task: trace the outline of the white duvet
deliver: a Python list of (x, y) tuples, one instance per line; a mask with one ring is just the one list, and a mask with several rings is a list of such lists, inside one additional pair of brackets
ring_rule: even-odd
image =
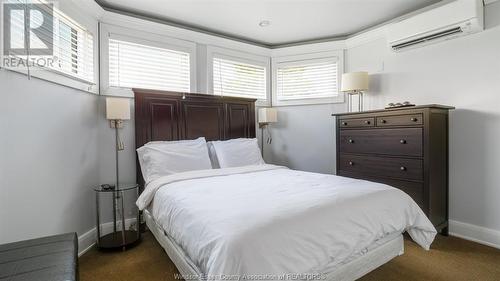
[(203, 273), (212, 278), (227, 276), (263, 275), (274, 276), (289, 273), (307, 274), (320, 272), (327, 267), (337, 264), (362, 251), (376, 241), (390, 234), (407, 231), (416, 242), (425, 249), (429, 248), (436, 234), (436, 230), (415, 202), (402, 191), (383, 184), (331, 175), (303, 172), (272, 165), (260, 165), (234, 168), (195, 171), (171, 175), (152, 181), (138, 199), (137, 204), (141, 210), (149, 206), (155, 220), (184, 251)]

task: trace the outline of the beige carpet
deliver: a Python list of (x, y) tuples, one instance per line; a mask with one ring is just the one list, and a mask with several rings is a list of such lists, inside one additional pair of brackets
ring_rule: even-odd
[[(452, 237), (438, 236), (432, 247), (431, 251), (427, 252), (420, 248), (414, 243), (406, 238), (405, 245), (405, 255), (396, 258), (362, 278), (362, 280), (381, 280), (385, 281), (396, 280), (459, 280), (469, 281), (476, 280), (500, 280), (500, 250)], [(151, 280), (176, 280), (173, 275), (178, 272), (175, 267), (161, 247), (150, 233), (145, 233), (141, 244), (125, 252), (102, 252), (92, 249), (80, 258), (80, 281), (101, 280), (109, 281), (120, 280), (142, 281)]]

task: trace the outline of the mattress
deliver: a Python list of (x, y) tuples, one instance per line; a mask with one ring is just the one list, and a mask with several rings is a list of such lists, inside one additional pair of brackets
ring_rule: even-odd
[(435, 229), (415, 202), (404, 192), (383, 184), (335, 176), (297, 171), (271, 165), (260, 165), (228, 169), (195, 171), (167, 176), (149, 184), (138, 200), (138, 207), (149, 205), (151, 214), (161, 230), (166, 230), (167, 235), (191, 261), (194, 267), (211, 279), (228, 279), (222, 276), (244, 277), (250, 275), (247, 279), (274, 279), (283, 274), (312, 274), (337, 272), (339, 267), (392, 236), (406, 231), (424, 248), (428, 249), (436, 233)]
[[(354, 254), (339, 264), (332, 265), (328, 265), (322, 270), (309, 276), (301, 276), (301, 279), (346, 281), (355, 280), (361, 277), (398, 256), (404, 254), (404, 245), (403, 236), (397, 232), (388, 235), (378, 240), (360, 252)], [(208, 279), (182, 249), (155, 220), (149, 210), (144, 210), (144, 218), (149, 229), (166, 252), (169, 257), (176, 266), (184, 280), (206, 280)], [(279, 275), (277, 278), (270, 277), (269, 280), (275, 280), (279, 279), (284, 280), (293, 279), (297, 279), (297, 276), (285, 276), (281, 279)]]

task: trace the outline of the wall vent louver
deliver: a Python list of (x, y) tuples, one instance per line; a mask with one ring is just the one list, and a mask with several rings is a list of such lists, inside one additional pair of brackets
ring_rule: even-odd
[(459, 37), (464, 36), (484, 30), (484, 9), (482, 0), (455, 0), (413, 16), (392, 24), (388, 28), (388, 40), (390, 48), (396, 52), (415, 48)]
[(420, 38), (412, 40), (392, 46), (393, 51), (399, 51), (405, 48), (411, 47), (419, 44), (426, 43), (431, 41), (440, 39), (442, 38), (451, 36), (456, 34), (460, 34), (464, 32), (461, 27), (456, 27), (450, 29), (433, 34)]

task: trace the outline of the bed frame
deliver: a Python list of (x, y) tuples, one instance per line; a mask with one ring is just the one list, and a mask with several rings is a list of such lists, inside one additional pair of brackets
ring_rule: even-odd
[[(135, 125), (136, 149), (151, 141), (168, 141), (190, 139), (195, 139), (199, 137), (205, 137), (207, 141), (216, 140), (225, 140), (235, 138), (254, 138), (256, 134), (255, 123), (255, 99), (216, 96), (212, 95), (161, 91), (138, 89), (133, 89), (135, 98)], [(144, 180), (140, 169), (137, 169), (137, 180), (142, 189), (144, 185)]]
[[(376, 245), (366, 248), (364, 252), (359, 256), (335, 267), (327, 269), (323, 272), (320, 280), (333, 281), (353, 281), (363, 276), (393, 259), (398, 256), (404, 254), (404, 240), (401, 234), (396, 233), (388, 237)], [(206, 277), (191, 259), (187, 255), (182, 249), (156, 222), (146, 209), (144, 216), (146, 223), (151, 232), (158, 242), (164, 249), (167, 254), (185, 280), (207, 281)]]
[[(188, 139), (194, 139), (202, 136), (209, 140), (223, 140), (242, 137), (249, 138), (255, 137), (255, 99), (249, 99), (208, 95), (134, 89), (135, 97), (135, 118), (136, 146), (140, 147), (150, 141), (162, 140), (166, 141)], [(368, 249), (360, 256), (336, 268), (324, 273), (327, 280), (355, 280), (399, 255), (403, 254), (404, 249), (403, 238), (401, 234), (397, 233), (392, 237)], [(191, 280), (203, 281), (200, 271), (197, 267), (182, 250), (156, 222), (147, 210), (143, 213), (146, 224), (157, 240), (162, 246), (181, 274)], [(138, 167), (137, 174), (138, 183), (143, 187), (144, 181), (140, 170)]]

